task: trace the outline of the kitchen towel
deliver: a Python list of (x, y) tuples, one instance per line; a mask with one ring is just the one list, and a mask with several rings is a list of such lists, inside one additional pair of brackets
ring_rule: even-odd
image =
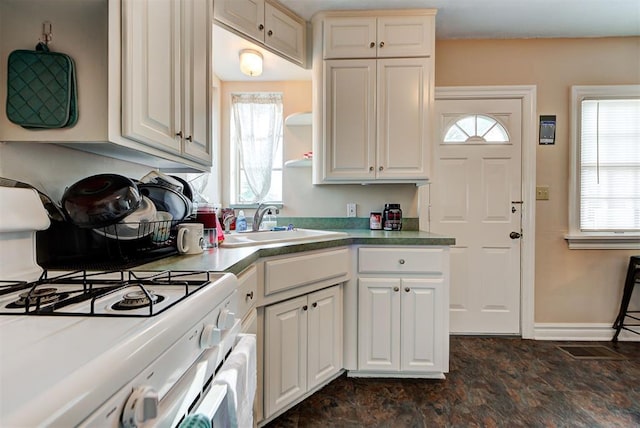
[(219, 373), (215, 377), (214, 383), (228, 386), (228, 398), (230, 427), (235, 428), (242, 428), (253, 427), (253, 403), (257, 386), (256, 341), (255, 335), (250, 334), (244, 335), (238, 335), (237, 343), (233, 351), (223, 365)]
[(50, 51), (45, 43), (39, 43), (34, 50), (15, 50), (9, 54), (8, 63), (6, 113), (9, 120), (25, 128), (57, 128), (72, 127), (77, 121), (78, 117), (75, 66), (72, 58), (64, 54)]

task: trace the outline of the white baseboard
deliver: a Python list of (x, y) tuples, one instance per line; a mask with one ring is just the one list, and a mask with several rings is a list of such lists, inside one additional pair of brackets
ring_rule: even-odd
[[(541, 340), (570, 341), (611, 341), (615, 331), (611, 327), (612, 324), (596, 323), (535, 323), (534, 328), (534, 340)], [(640, 336), (624, 330), (623, 329), (618, 337), (618, 341), (640, 341)]]

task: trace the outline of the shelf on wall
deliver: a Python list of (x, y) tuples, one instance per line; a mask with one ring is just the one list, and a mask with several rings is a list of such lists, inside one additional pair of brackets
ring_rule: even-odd
[(286, 161), (284, 165), (289, 168), (298, 168), (311, 167), (312, 165), (312, 159), (308, 159), (304, 158), (305, 159), (297, 159)]
[(312, 112), (300, 112), (298, 113), (294, 113), (286, 117), (284, 122), (286, 126), (310, 126), (312, 123)]

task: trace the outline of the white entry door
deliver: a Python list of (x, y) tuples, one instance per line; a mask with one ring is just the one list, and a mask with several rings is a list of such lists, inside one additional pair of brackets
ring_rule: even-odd
[(458, 99), (453, 100), (435, 100), (437, 138), (434, 161), (434, 172), (430, 192), (430, 228), (432, 232), (455, 237), (457, 243), (451, 250), (450, 329), (452, 333), (483, 334), (520, 334), (520, 302), (521, 284), (520, 247), (522, 194), (521, 177), (522, 99)]

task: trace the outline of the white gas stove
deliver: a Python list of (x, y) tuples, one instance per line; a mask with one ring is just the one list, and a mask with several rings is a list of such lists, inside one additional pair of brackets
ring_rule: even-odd
[[(240, 323), (235, 317), (237, 279), (231, 274), (200, 272), (109, 271), (43, 272), (35, 262), (35, 230), (46, 228), (49, 222), (36, 193), (27, 189), (0, 188), (0, 281), (0, 426), (16, 427), (51, 426), (176, 426), (191, 413), (203, 413), (215, 424), (227, 425), (230, 411), (228, 385), (217, 381), (218, 372), (225, 369), (225, 362), (233, 356), (232, 349), (241, 341), (238, 336)], [(10, 213), (3, 207), (19, 207)], [(254, 342), (248, 345), (255, 353)]]

